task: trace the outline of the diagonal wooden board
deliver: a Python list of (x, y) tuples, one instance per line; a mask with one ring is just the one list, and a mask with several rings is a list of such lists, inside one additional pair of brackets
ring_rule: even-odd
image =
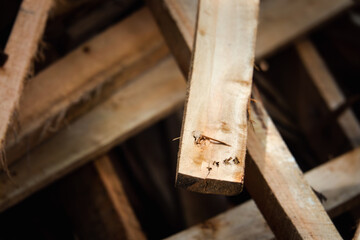
[(161, 36), (158, 31), (149, 11), (143, 8), (122, 21), (110, 27), (95, 37), (84, 43), (61, 59), (50, 66), (31, 79), (26, 85), (20, 102), (18, 120), (21, 129), (14, 138), (10, 133), (7, 140), (6, 154), (9, 165), (21, 157), (28, 151), (58, 131), (67, 124), (107, 98), (133, 78), (155, 65), (161, 59), (168, 54), (168, 50)]
[[(31, 63), (37, 51), (38, 45), (43, 33), (50, 8), (52, 4), (52, 0), (24, 0), (21, 5), (9, 38), (5, 48), (5, 52), (8, 56), (8, 59), (4, 66), (0, 69), (0, 151), (4, 151), (6, 134), (9, 126), (13, 120), (14, 114), (18, 106), (23, 87), (24, 81), (31, 70)], [(7, 169), (6, 164), (5, 154), (0, 154), (1, 166)]]
[(185, 98), (186, 87), (182, 75), (176, 67), (174, 60), (169, 56), (148, 71), (129, 82), (126, 86), (120, 89), (108, 99), (78, 119), (70, 125), (60, 131), (47, 141), (36, 147), (22, 159), (11, 166), (10, 170), (13, 174), (12, 181), (3, 173), (0, 174), (0, 212), (15, 204), (42, 188), (89, 161), (104, 154), (111, 148), (155, 122), (181, 106)]
[[(306, 180), (318, 191), (319, 191), (327, 197), (327, 200), (323, 203), (326, 210), (331, 217), (335, 217), (349, 209), (349, 205), (358, 206), (360, 197), (360, 148), (357, 148), (309, 171), (305, 175)], [(266, 222), (257, 208), (254, 201), (250, 200), (238, 206), (204, 222), (167, 238), (172, 240), (181, 239), (250, 239), (258, 239), (267, 240), (274, 239), (274, 235), (271, 231)]]
[(218, 1), (201, 0), (199, 6), (195, 43), (189, 83), (189, 91), (185, 109), (177, 169), (176, 185), (194, 191), (205, 193), (232, 195), (239, 194), (242, 190), (243, 184), (247, 134), (247, 110), (251, 91), (257, 21), (259, 0), (239, 1), (235, 0), (222, 3)]
[[(260, 101), (260, 98), (255, 88), (253, 92), (253, 97), (259, 101), (251, 104), (251, 111), (254, 122), (255, 120), (254, 128), (248, 128), (248, 151), (252, 159), (247, 158), (246, 165), (246, 177), (245, 182), (246, 186), (277, 238), (284, 239), (302, 239), (307, 238), (330, 239), (341, 239), (339, 234), (314, 193), (308, 184), (304, 179), (301, 171), (296, 163), (294, 158), (288, 149)], [(177, 6), (187, 4), (181, 1), (175, 3), (172, 1), (149, 0), (149, 5), (152, 10), (160, 26), (167, 30), (171, 29), (171, 34), (165, 32), (164, 36), (166, 37), (172, 51), (188, 52), (192, 52), (192, 46), (189, 41), (185, 42), (181, 31), (185, 29), (189, 33), (183, 34), (190, 37), (195, 28), (195, 24), (185, 11), (179, 11), (179, 9), (187, 9), (183, 7), (172, 9), (172, 3)], [(189, 66), (189, 59), (184, 58), (182, 54), (174, 52), (174, 56), (178, 58), (179, 64), (186, 75), (188, 70), (183, 66)], [(176, 41), (176, 36), (181, 38)], [(176, 19), (181, 19), (181, 21), (176, 21)], [(167, 37), (170, 35), (174, 37)]]

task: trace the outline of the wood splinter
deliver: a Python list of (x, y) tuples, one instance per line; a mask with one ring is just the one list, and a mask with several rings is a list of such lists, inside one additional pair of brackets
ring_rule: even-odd
[(184, 119), (180, 141), (180, 147), (177, 170), (176, 186), (203, 193), (230, 195), (238, 194), (242, 191), (244, 175), (244, 167), (247, 141), (248, 107), (251, 92), (258, 10), (259, 0), (240, 1), (232, 0), (224, 2), (205, 0), (200, 0), (197, 21), (196, 38), (189, 84), (189, 92), (184, 115)]

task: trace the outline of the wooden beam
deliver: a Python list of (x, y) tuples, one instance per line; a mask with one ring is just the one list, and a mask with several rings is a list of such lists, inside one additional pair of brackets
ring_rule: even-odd
[(118, 89), (124, 86), (130, 80), (156, 64), (162, 58), (167, 55), (168, 51), (162, 38), (158, 31), (150, 13), (147, 9), (142, 9), (126, 19), (116, 24), (82, 45), (40, 73), (30, 81), (25, 88), (23, 96), (20, 103), (19, 116), (18, 120), (21, 128), (16, 138), (10, 135), (6, 150), (10, 164), (18, 159), (31, 149), (59, 130), (64, 126), (107, 98)]
[(247, 112), (251, 90), (259, 0), (255, 0), (243, 2), (235, 1), (229, 1), (222, 3), (215, 1), (201, 0), (199, 7), (195, 43), (189, 83), (189, 92), (185, 108), (176, 177), (176, 185), (194, 191), (205, 193), (232, 195), (238, 194), (242, 191), (243, 185), (247, 135)]
[[(24, 0), (21, 5), (9, 38), (5, 48), (5, 52), (9, 58), (0, 70), (0, 151), (4, 151), (7, 131), (12, 121), (17, 121), (14, 119), (14, 114), (17, 110), (20, 97), (22, 92), (24, 81), (28, 74), (32, 71), (31, 66), (32, 61), (36, 54), (39, 41), (40, 41), (43, 33), (50, 8), (52, 4), (52, 0)], [(5, 154), (0, 154), (0, 162), (3, 168), (7, 169)]]
[(185, 98), (185, 84), (182, 76), (176, 67), (175, 62), (170, 58), (166, 58), (150, 70), (127, 84), (108, 99), (64, 129), (59, 132), (47, 141), (35, 148), (20, 161), (14, 164), (10, 169), (13, 173), (13, 181), (9, 180), (5, 174), (0, 175), (1, 190), (0, 195), (0, 212), (22, 200), (31, 194), (56, 180), (90, 160), (100, 156), (114, 146), (158, 120), (180, 106)]
[(93, 162), (84, 166), (58, 181), (52, 188), (55, 188), (56, 197), (61, 199), (59, 201), (61, 208), (65, 212), (72, 227), (73, 235), (75, 235), (80, 239), (145, 239), (144, 234), (129, 202), (122, 186), (122, 182), (117, 175), (110, 159), (108, 155), (104, 155)]
[[(327, 197), (327, 201), (323, 203), (326, 210), (332, 218), (348, 210), (344, 207), (352, 203), (359, 204), (360, 194), (360, 161), (358, 161), (360, 157), (360, 147), (354, 150), (315, 168), (305, 174), (306, 180), (318, 191), (319, 191)], [(250, 200), (228, 211), (195, 226), (167, 238), (172, 240), (181, 239), (266, 239), (274, 239), (274, 235), (269, 228), (253, 200)], [(337, 209), (343, 209), (339, 212)]]
[(144, 235), (129, 202), (126, 196), (125, 190), (123, 189), (122, 184), (111, 162), (110, 156), (103, 156), (94, 162), (95, 167), (100, 177), (102, 182), (118, 216), (123, 224), (125, 232), (127, 239), (145, 239)]
[[(333, 111), (337, 110), (340, 106), (346, 102), (346, 99), (326, 65), (326, 64), (322, 59), (320, 55), (313, 44), (307, 39), (296, 42), (296, 48), (299, 55), (306, 69), (320, 93), (322, 97), (327, 104), (329, 110)], [(351, 144), (355, 147), (360, 145), (360, 125), (355, 115), (351, 109), (347, 109), (338, 119), (339, 124), (349, 139)]]
[[(260, 97), (255, 88), (253, 95), (259, 102), (251, 104), (251, 114), (254, 121), (254, 128), (248, 128), (248, 150), (252, 160), (247, 157), (246, 168), (246, 177), (245, 182), (246, 186), (277, 238), (284, 239), (301, 239), (306, 238), (331, 239), (340, 239), (340, 236), (311, 188), (303, 178), (302, 173), (265, 110), (260, 100)], [(150, 2), (150, 6), (159, 22), (165, 21), (169, 24), (173, 24), (171, 28), (173, 32), (180, 32), (174, 36), (182, 35), (181, 30), (185, 29), (189, 32), (184, 36), (191, 35), (194, 31), (195, 25), (190, 18), (185, 18), (188, 14), (182, 11), (184, 7), (172, 8), (174, 5), (178, 6), (183, 4), (184, 2), (171, 3), (154, 0)], [(183, 47), (182, 51), (192, 52), (192, 45), (188, 44)], [(168, 44), (173, 45), (178, 43), (169, 38)], [(178, 19), (180, 15), (182, 20), (175, 23), (174, 19)], [(180, 63), (179, 66), (184, 66), (189, 65), (189, 63)], [(186, 68), (184, 74), (186, 75), (188, 70)], [(163, 26), (164, 22), (158, 25)], [(179, 56), (175, 52), (174, 56)], [(178, 27), (183, 24), (186, 26)], [(171, 47), (172, 50), (176, 49)]]

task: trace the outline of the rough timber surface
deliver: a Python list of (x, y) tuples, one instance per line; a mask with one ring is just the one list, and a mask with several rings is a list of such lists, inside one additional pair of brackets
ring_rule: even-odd
[(124, 86), (130, 80), (153, 66), (168, 53), (167, 49), (161, 36), (158, 31), (149, 11), (145, 9), (141, 9), (127, 18), (104, 31), (41, 72), (26, 85), (20, 102), (18, 122), (20, 126), (20, 130), (15, 138), (10, 134), (6, 150), (9, 164), (13, 162), (34, 147), (84, 113), (107, 98), (118, 89)]
[[(249, 191), (271, 228), (277, 238), (282, 239), (302, 239), (307, 238), (330, 239), (340, 239), (340, 236), (312, 189), (304, 179), (302, 173), (260, 101), (260, 97), (255, 88), (253, 92), (253, 97), (259, 102), (251, 104), (252, 120), (255, 121), (254, 128), (248, 128), (248, 151), (252, 159), (247, 158), (246, 165), (246, 174), (245, 183)], [(169, 25), (168, 28), (175, 32), (174, 36), (191, 36), (195, 29), (195, 24), (184, 10), (186, 3), (181, 1), (175, 3), (175, 1), (148, 1), (160, 26)], [(168, 38), (167, 41), (172, 51), (178, 50), (192, 52), (192, 41), (186, 41), (186, 45), (174, 47), (170, 46), (180, 43), (177, 41), (172, 42), (172, 38)], [(189, 66), (190, 62), (186, 63), (179, 63), (180, 66)], [(188, 32), (183, 35), (181, 31), (185, 29)], [(182, 68), (186, 76), (188, 69)], [(174, 56), (180, 55), (174, 52)], [(184, 60), (182, 57), (176, 60)], [(181, 19), (181, 21), (176, 21), (176, 19)], [(163, 36), (167, 37), (166, 32)]]
[(100, 156), (116, 145), (163, 117), (181, 105), (185, 98), (185, 84), (182, 76), (178, 70), (174, 61), (168, 57), (150, 70), (128, 83), (125, 87), (120, 89), (106, 101), (99, 105), (67, 127), (60, 131), (50, 139), (32, 150), (29, 154), (10, 168), (14, 175), (12, 181), (3, 173), (0, 177), (0, 212), (22, 200), (36, 191), (44, 187), (90, 160)]
[[(41, 39), (43, 33), (50, 8), (52, 4), (52, 0), (24, 0), (21, 5), (9, 38), (5, 48), (5, 52), (8, 56), (8, 59), (2, 68), (0, 68), (0, 152), (5, 148), (6, 133), (12, 121), (16, 121), (16, 112), (22, 92), (25, 79), (31, 71), (31, 67), (32, 61), (36, 54), (39, 42)], [(4, 154), (0, 154), (1, 165), (6, 168), (5, 158)]]
[[(360, 197), (360, 175), (358, 174), (360, 170), (360, 148), (357, 149), (338, 157), (322, 165), (315, 168), (305, 174), (306, 180), (318, 191), (328, 198), (323, 204), (326, 210), (331, 217), (335, 217), (349, 209), (344, 207), (354, 202), (359, 201)], [(255, 202), (251, 200), (240, 205), (228, 211), (195, 226), (167, 238), (172, 240), (181, 239), (244, 239), (254, 239), (269, 240), (275, 237), (268, 226), (265, 220), (256, 206)]]
[(242, 191), (246, 150), (247, 130), (247, 110), (251, 91), (257, 21), (259, 1), (253, 0), (244, 2), (230, 1), (225, 2), (202, 0), (199, 6), (195, 47), (191, 69), (188, 98), (185, 107), (184, 120), (181, 138), (177, 172), (176, 185), (194, 191), (205, 193), (232, 195), (238, 194)]

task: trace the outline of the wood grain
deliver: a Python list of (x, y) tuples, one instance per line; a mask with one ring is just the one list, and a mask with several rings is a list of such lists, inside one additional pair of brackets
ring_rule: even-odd
[[(21, 5), (9, 38), (5, 48), (5, 52), (8, 56), (8, 59), (4, 66), (0, 69), (0, 150), (2, 151), (5, 146), (6, 134), (9, 126), (13, 120), (13, 115), (17, 108), (22, 91), (25, 79), (31, 70), (31, 64), (33, 59), (36, 54), (38, 45), (43, 33), (50, 8), (52, 4), (52, 0), (24, 0)], [(2, 167), (6, 167), (6, 161), (3, 153), (0, 157)]]
[(178, 70), (174, 61), (170, 58), (166, 58), (153, 68), (137, 78), (131, 81), (108, 99), (64, 129), (60, 131), (50, 139), (32, 150), (28, 155), (10, 168), (13, 173), (13, 181), (9, 180), (5, 174), (0, 174), (0, 210), (2, 211), (22, 200), (36, 191), (44, 187), (90, 160), (100, 156), (114, 146), (158, 120), (180, 106), (185, 98), (185, 84), (182, 76)]
[(224, 4), (217, 1), (200, 0), (196, 36), (195, 48), (191, 69), (188, 98), (186, 102), (177, 169), (176, 185), (194, 191), (205, 193), (233, 195), (241, 193), (243, 184), (247, 134), (247, 112), (249, 99), (251, 91), (258, 9), (259, 4), (257, 0), (244, 2), (234, 1), (228, 1)]
[[(323, 203), (326, 210), (331, 217), (335, 217), (349, 209), (343, 207), (350, 205), (349, 203), (359, 200), (360, 196), (360, 163), (360, 147), (354, 150), (313, 169), (305, 174), (306, 180), (318, 191), (319, 191), (327, 197), (327, 201)], [(240, 205), (228, 211), (195, 226), (167, 238), (172, 240), (179, 239), (259, 239), (263, 240), (274, 239), (274, 234), (272, 233), (265, 220), (256, 206), (255, 202), (251, 200)], [(343, 209), (339, 212), (337, 209)]]
[(144, 233), (142, 231), (139, 223), (135, 215), (127, 198), (121, 182), (113, 166), (109, 157), (105, 155), (94, 162), (95, 167), (105, 188), (108, 195), (117, 214), (124, 226), (125, 234), (127, 239), (145, 239)]
[(151, 17), (150, 12), (146, 9), (141, 9), (136, 13), (111, 27), (85, 43), (34, 77), (26, 86), (20, 103), (18, 120), (21, 128), (15, 139), (11, 134), (6, 148), (9, 164), (18, 159), (31, 149), (84, 113), (106, 99), (118, 89), (124, 86), (130, 80), (153, 66), (169, 52)]
[[(255, 122), (254, 128), (248, 128), (248, 150), (252, 159), (247, 159), (246, 164), (246, 174), (245, 183), (248, 190), (257, 204), (272, 230), (278, 239), (301, 239), (305, 238), (332, 239), (340, 239), (340, 236), (317, 198), (310, 187), (304, 179), (302, 173), (278, 132), (263, 106), (255, 88), (252, 95), (258, 100), (258, 103), (251, 103), (251, 109), (252, 117)], [(166, 21), (167, 24), (172, 24), (171, 28), (173, 32), (179, 32), (175, 36), (181, 35), (181, 30), (186, 29), (189, 35), (194, 32), (195, 26), (191, 19), (185, 17), (189, 14), (183, 12), (181, 7), (172, 10), (172, 5), (165, 1), (162, 8), (156, 8), (155, 0), (150, 5), (158, 22)], [(182, 51), (192, 52), (192, 44), (183, 45)], [(179, 44), (170, 38), (167, 40), (169, 45)], [(171, 3), (178, 6), (186, 3), (182, 2)], [(186, 66), (186, 63), (180, 63), (179, 66)], [(177, 21), (173, 19), (182, 18), (182, 21)], [(187, 27), (176, 27), (183, 24)], [(184, 74), (186, 75), (188, 70), (186, 68)], [(171, 50), (177, 49), (170, 46)], [(177, 16), (173, 16), (174, 12)], [(178, 56), (175, 52), (174, 56)]]

